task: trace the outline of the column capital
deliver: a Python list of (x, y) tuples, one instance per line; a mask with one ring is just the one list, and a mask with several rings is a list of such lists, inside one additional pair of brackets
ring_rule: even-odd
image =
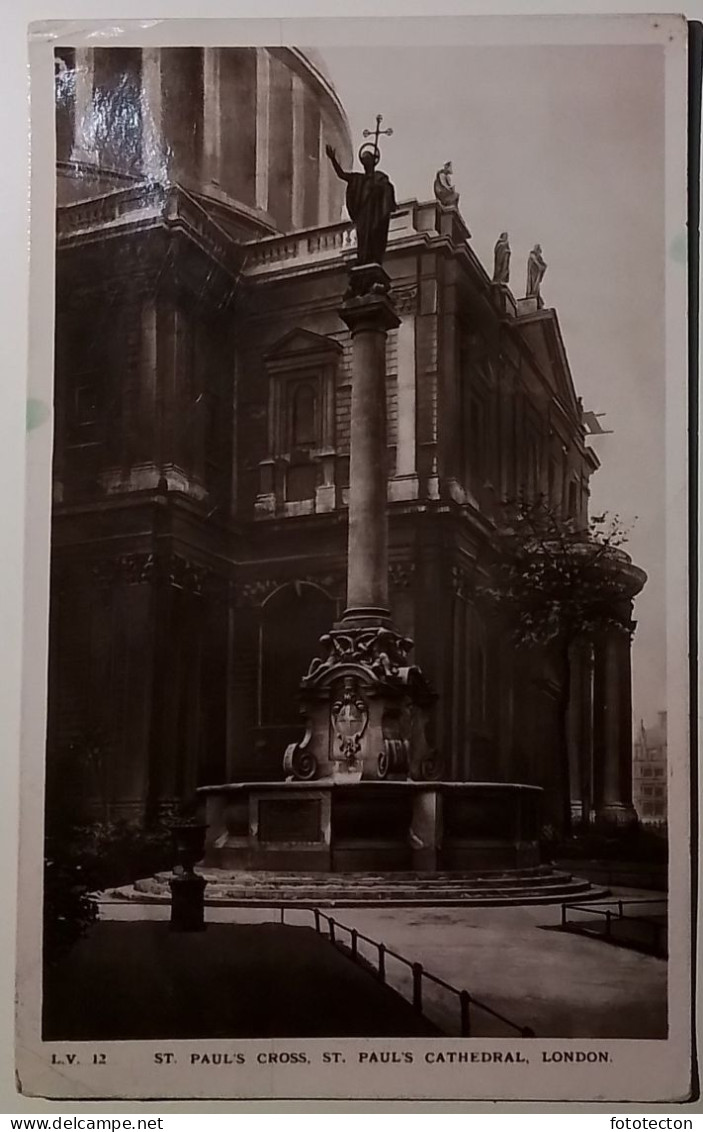
[(379, 332), (386, 332), (399, 326), (401, 321), (390, 299), (386, 295), (370, 295), (360, 296), (346, 300), (339, 313), (341, 318), (353, 334), (364, 331)]
[(352, 268), (350, 274), (350, 287), (339, 313), (341, 318), (353, 334), (362, 331), (386, 332), (399, 326), (401, 320), (389, 295), (390, 279), (380, 265), (370, 264)]

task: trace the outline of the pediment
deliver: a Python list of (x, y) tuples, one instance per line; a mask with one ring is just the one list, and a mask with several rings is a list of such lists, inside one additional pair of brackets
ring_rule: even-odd
[(535, 317), (525, 320), (521, 328), (522, 335), (543, 375), (564, 407), (579, 415), (578, 401), (570, 368), (556, 313), (552, 310), (545, 310)]
[(342, 347), (336, 339), (301, 328), (296, 328), (283, 336), (266, 352), (265, 357), (267, 361), (276, 361), (314, 354), (337, 354), (342, 352)]

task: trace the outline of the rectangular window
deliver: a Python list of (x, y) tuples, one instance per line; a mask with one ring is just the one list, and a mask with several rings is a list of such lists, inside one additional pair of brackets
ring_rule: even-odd
[(304, 381), (300, 382), (289, 381), (287, 385), (288, 399), (288, 409), (287, 450), (298, 448), (310, 448), (318, 446), (318, 395), (317, 382)]
[(286, 502), (296, 502), (314, 498), (317, 481), (317, 465), (309, 462), (291, 464), (288, 469), (286, 479)]
[(78, 427), (83, 427), (96, 424), (99, 417), (99, 396), (97, 383), (90, 382), (76, 386), (74, 391), (73, 424)]

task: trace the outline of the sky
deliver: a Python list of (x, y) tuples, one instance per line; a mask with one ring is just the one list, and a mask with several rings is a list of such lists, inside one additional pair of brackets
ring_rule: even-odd
[(557, 310), (577, 392), (587, 409), (607, 414), (600, 423), (614, 433), (592, 441), (602, 466), (592, 479), (591, 511), (616, 513), (631, 531), (626, 549), (649, 576), (634, 610), (638, 625), (633, 646), (633, 706), (635, 721), (656, 722), (657, 709), (665, 708), (664, 525), (664, 57), (659, 46), (458, 46), (419, 48), (326, 47), (321, 52), (349, 119), (356, 150), (379, 111), (395, 133), (383, 141), (381, 166), (395, 184), (397, 200), (432, 199), (435, 171), (451, 159), (460, 210), (471, 232), (473, 248), (491, 271), (494, 242), (502, 230), (509, 231), (512, 251), (510, 286), (517, 297), (524, 296), (527, 254), (539, 242), (548, 267), (541, 289), (545, 304)]

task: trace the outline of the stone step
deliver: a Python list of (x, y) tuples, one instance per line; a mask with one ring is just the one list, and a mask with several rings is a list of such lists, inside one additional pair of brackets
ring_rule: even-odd
[(220, 892), (232, 895), (245, 896), (249, 893), (282, 899), (301, 899), (312, 893), (329, 896), (352, 893), (356, 896), (367, 896), (377, 900), (388, 894), (416, 897), (418, 893), (450, 896), (466, 894), (515, 895), (528, 890), (545, 895), (564, 892), (576, 893), (590, 890), (589, 881), (572, 881), (564, 880), (538, 886), (530, 885), (494, 886), (439, 886), (427, 885), (422, 890), (404, 885), (366, 886), (362, 884), (352, 885), (316, 885), (294, 886), (266, 884), (210, 884), (207, 890), (212, 894)]
[[(569, 892), (558, 894), (546, 894), (527, 891), (509, 899), (503, 894), (464, 895), (451, 897), (431, 894), (415, 899), (385, 894), (377, 899), (355, 897), (352, 893), (337, 897), (315, 894), (291, 900), (274, 899), (251, 893), (244, 897), (211, 896), (206, 893), (205, 904), (211, 907), (234, 907), (271, 908), (272, 904), (284, 903), (288, 908), (344, 908), (381, 906), (385, 908), (392, 907), (494, 907), (548, 905), (557, 905), (574, 898), (593, 901), (609, 896), (608, 890), (593, 888), (586, 894)], [(114, 902), (115, 898), (146, 904), (161, 904), (169, 902), (168, 894), (144, 893), (124, 889), (107, 894), (107, 902)]]
[[(606, 889), (595, 887), (588, 881), (553, 869), (507, 872), (469, 877), (444, 873), (414, 877), (411, 882), (408, 874), (314, 874), (237, 873), (227, 871), (201, 870), (208, 883), (205, 892), (206, 905), (214, 906), (269, 907), (276, 904), (301, 907), (395, 906), (400, 907), (484, 906), (548, 904), (599, 899), (608, 894)], [(103, 900), (161, 903), (170, 900), (169, 873), (163, 873), (119, 889), (113, 889), (101, 895)]]
[(214, 900), (227, 899), (254, 899), (274, 901), (308, 903), (323, 900), (336, 900), (352, 898), (357, 901), (366, 900), (377, 904), (387, 900), (458, 900), (486, 898), (501, 898), (507, 901), (516, 900), (528, 895), (548, 899), (564, 899), (577, 898), (591, 891), (588, 885), (576, 887), (564, 885), (549, 889), (517, 888), (505, 890), (464, 890), (428, 889), (421, 894), (390, 888), (372, 891), (361, 888), (305, 889), (292, 892), (274, 888), (261, 888), (249, 887), (205, 890), (207, 897)]
[[(342, 889), (373, 893), (391, 888), (394, 892), (431, 892), (445, 891), (449, 894), (456, 891), (519, 890), (526, 886), (547, 889), (566, 884), (588, 888), (589, 881), (558, 871), (530, 876), (522, 876), (506, 873), (492, 877), (462, 878), (449, 875), (427, 874), (411, 880), (402, 875), (387, 874), (370, 877), (364, 874), (309, 874), (294, 876), (265, 873), (259, 874), (217, 873), (206, 870), (199, 870), (210, 886), (231, 889), (274, 889), (280, 893), (294, 893), (300, 890), (324, 891)], [(167, 885), (170, 873), (157, 873), (156, 881)]]
[(402, 882), (410, 884), (444, 882), (454, 883), (484, 881), (494, 882), (503, 878), (511, 880), (524, 878), (549, 877), (556, 875), (572, 875), (549, 865), (539, 865), (532, 868), (470, 871), (439, 871), (430, 873), (398, 870), (381, 872), (365, 871), (325, 872), (321, 871), (297, 872), (259, 870), (252, 872), (202, 867), (198, 867), (198, 872), (205, 877), (220, 880), (246, 877), (254, 881), (270, 880), (279, 883), (301, 884), (320, 881), (373, 882)]

